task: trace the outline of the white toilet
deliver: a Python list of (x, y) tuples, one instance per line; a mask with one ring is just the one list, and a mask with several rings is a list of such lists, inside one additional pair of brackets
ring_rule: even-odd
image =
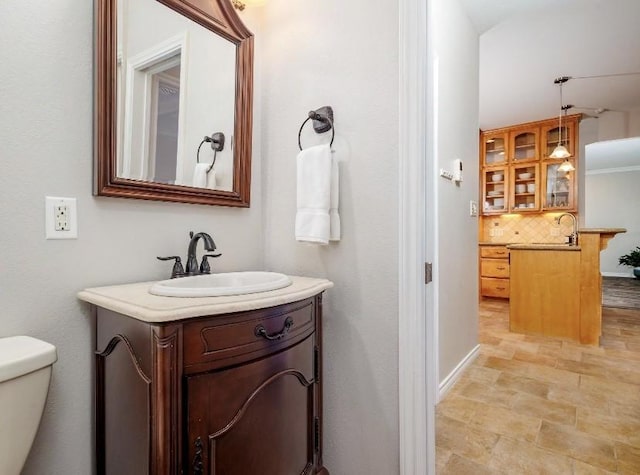
[(27, 336), (0, 337), (0, 475), (19, 475), (23, 467), (38, 429), (47, 396), (53, 363), (57, 360), (56, 347), (50, 344)]

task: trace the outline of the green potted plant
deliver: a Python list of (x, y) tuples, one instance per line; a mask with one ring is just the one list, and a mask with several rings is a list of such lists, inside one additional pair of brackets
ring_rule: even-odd
[(619, 257), (619, 265), (624, 265), (628, 266), (633, 267), (633, 273), (636, 278), (640, 280), (640, 246), (637, 246), (635, 250), (633, 250), (629, 253)]

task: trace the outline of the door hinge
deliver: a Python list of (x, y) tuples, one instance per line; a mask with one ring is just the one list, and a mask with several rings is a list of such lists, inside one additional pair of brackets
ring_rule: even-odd
[(319, 417), (315, 417), (314, 420), (314, 450), (316, 453), (319, 452), (320, 444), (320, 422)]
[(314, 379), (316, 384), (319, 383), (320, 379), (320, 350), (318, 346), (314, 346)]
[(425, 265), (425, 284), (428, 284), (432, 282), (433, 276), (432, 263), (426, 262)]

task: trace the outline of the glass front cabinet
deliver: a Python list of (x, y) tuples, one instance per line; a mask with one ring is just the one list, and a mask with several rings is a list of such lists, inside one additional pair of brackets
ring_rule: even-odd
[(483, 214), (498, 214), (508, 212), (508, 167), (504, 167), (495, 167), (484, 170), (482, 177), (483, 201)]
[(511, 199), (510, 200), (510, 212), (535, 212), (540, 211), (540, 201), (539, 197), (540, 193), (539, 178), (539, 164), (535, 163), (521, 164), (513, 167), (513, 172), (511, 173), (510, 186)]
[(481, 145), (481, 151), (482, 155), (481, 163), (485, 166), (497, 166), (506, 164), (508, 160), (507, 152), (509, 135), (505, 132), (483, 134)]
[(508, 213), (526, 214), (555, 211), (570, 211), (577, 212), (577, 171), (562, 172), (559, 168), (563, 161), (549, 158), (555, 147), (562, 143), (572, 155), (569, 159), (576, 171), (579, 165), (578, 154), (578, 126), (581, 114), (563, 117), (561, 130), (557, 118), (486, 131), (481, 132), (480, 142), (481, 158), (481, 184), (482, 215), (489, 215)]
[[(576, 187), (575, 171), (569, 172), (564, 172), (559, 169), (563, 162), (560, 160), (542, 163), (543, 189), (543, 202), (542, 207), (544, 211), (576, 211), (576, 204), (575, 199), (577, 185)], [(571, 160), (573, 166), (575, 167), (575, 162)]]
[(509, 158), (512, 163), (519, 163), (529, 161), (534, 161), (539, 159), (539, 127), (530, 127), (522, 129), (517, 129), (509, 133), (510, 140), (509, 143)]
[(543, 141), (542, 152), (542, 159), (547, 160), (555, 148), (557, 146), (561, 143), (566, 147), (572, 157), (575, 157), (575, 151), (576, 143), (575, 139), (576, 121), (565, 121), (563, 117), (562, 131), (560, 128), (558, 122), (541, 127), (541, 136)]

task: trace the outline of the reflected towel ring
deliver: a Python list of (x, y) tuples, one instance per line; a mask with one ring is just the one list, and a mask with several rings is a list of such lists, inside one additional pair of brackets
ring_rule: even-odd
[(214, 157), (211, 166), (206, 170), (207, 175), (212, 169), (215, 164), (217, 156), (217, 152), (224, 149), (225, 138), (224, 133), (220, 132), (216, 132), (211, 135), (211, 137), (205, 136), (201, 142), (198, 148), (197, 153), (197, 163), (199, 163), (199, 156), (200, 150), (202, 146), (205, 142), (210, 142), (212, 150), (214, 150)]
[(303, 150), (301, 143), (301, 134), (304, 127), (309, 120), (313, 120), (313, 127), (316, 133), (322, 133), (332, 130), (332, 135), (330, 143), (330, 147), (332, 146), (335, 136), (335, 128), (333, 125), (333, 111), (330, 106), (326, 106), (314, 111), (310, 111), (307, 118), (302, 124), (299, 130), (298, 137), (298, 144), (301, 151)]

